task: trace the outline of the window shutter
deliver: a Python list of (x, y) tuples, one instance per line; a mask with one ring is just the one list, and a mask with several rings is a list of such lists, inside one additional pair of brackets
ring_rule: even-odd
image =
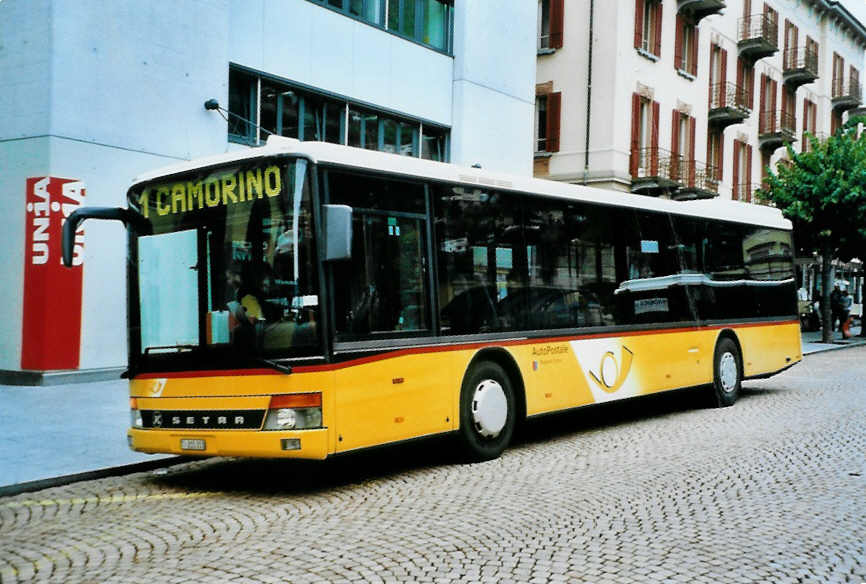
[(550, 47), (555, 49), (563, 47), (564, 17), (564, 0), (550, 0)]
[(652, 131), (651, 138), (652, 142), (651, 157), (651, 162), (652, 176), (658, 176), (658, 153), (659, 131), (659, 102), (653, 101), (652, 104)]
[(733, 145), (733, 169), (732, 173), (733, 199), (736, 200), (742, 200), (743, 196), (739, 188), (739, 177), (740, 171), (739, 166), (741, 146), (741, 142), (738, 140), (734, 140)]
[(689, 185), (694, 187), (696, 170), (695, 165), (695, 146), (696, 124), (696, 119), (693, 117), (689, 117), (689, 132), (690, 138), (688, 158), (690, 162), (689, 165)]
[(560, 148), (560, 128), (561, 106), (561, 92), (554, 92), (547, 95), (547, 127), (548, 131), (547, 146), (546, 152), (558, 152)]
[(634, 42), (634, 46), (637, 50), (642, 47), (643, 33), (643, 27), (644, 5), (646, 0), (635, 0), (635, 23)]
[(692, 75), (697, 76), (698, 63), (699, 43), (699, 29), (697, 25), (693, 25), (693, 41), (691, 47), (691, 61), (690, 72)]
[(723, 108), (732, 105), (727, 103), (727, 50), (719, 48), (720, 69), (719, 90), (719, 102)]
[(678, 13), (676, 17), (675, 40), (675, 56), (674, 63), (675, 69), (682, 69), (683, 53), (684, 21), (681, 15)]
[(670, 171), (672, 180), (676, 180), (679, 176), (680, 166), (679, 162), (680, 154), (679, 134), (680, 112), (674, 108), (672, 114), (671, 137), (671, 162)]
[(638, 144), (640, 121), (640, 95), (634, 92), (632, 102), (632, 116), (631, 141), (630, 175), (637, 176), (639, 164), (639, 142)]
[(679, 153), (679, 132), (680, 112), (675, 108), (672, 113), (671, 151), (673, 156), (677, 156)]
[(723, 159), (724, 137), (723, 129), (716, 134), (718, 141), (718, 147), (715, 154), (715, 159), (713, 162), (716, 169), (716, 180), (721, 182), (723, 179)]
[(777, 97), (778, 93), (776, 80), (771, 80), (770, 85), (770, 89), (771, 93), (770, 100), (771, 107), (769, 109), (771, 117), (770, 122), (773, 131), (777, 131), (779, 129), (776, 124), (777, 122), (777, 118), (776, 114), (777, 108)]
[(754, 110), (754, 82), (755, 78), (754, 73), (754, 69), (753, 65), (748, 65), (745, 71), (747, 77), (747, 81), (749, 100), (749, 108)]
[(661, 47), (662, 25), (662, 2), (660, 0), (654, 5), (655, 15), (655, 22), (654, 20), (655, 28), (654, 33), (653, 54), (657, 56), (661, 56)]
[(759, 110), (759, 133), (765, 132), (766, 125), (765, 121), (766, 115), (766, 91), (767, 83), (765, 74), (761, 75)]
[(748, 101), (744, 82), (745, 82), (744, 75), (744, 63), (742, 58), (738, 56), (737, 63), (736, 92), (737, 105), (743, 105)]
[(817, 128), (816, 124), (817, 108), (815, 103), (812, 103), (811, 108), (811, 128), (814, 134), (815, 131), (816, 133)]
[(788, 61), (789, 41), (791, 26), (790, 20), (786, 18), (784, 24), (784, 38), (783, 61), (783, 68), (786, 69), (788, 68)]
[(801, 141), (801, 152), (805, 152), (811, 149), (810, 146), (811, 146), (806, 135), (806, 132), (809, 131), (809, 100), (804, 99), (803, 106), (803, 129)]
[(746, 193), (746, 202), (752, 202), (752, 188), (751, 184), (752, 164), (752, 147), (749, 143), (745, 145), (746, 151), (746, 168), (743, 173), (745, 175)]

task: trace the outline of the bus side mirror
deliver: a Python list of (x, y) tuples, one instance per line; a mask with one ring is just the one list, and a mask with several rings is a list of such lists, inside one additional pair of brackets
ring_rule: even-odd
[(87, 219), (115, 220), (123, 222), (125, 226), (131, 227), (141, 234), (146, 235), (153, 233), (150, 221), (131, 209), (121, 208), (95, 207), (84, 207), (75, 210), (68, 216), (63, 224), (62, 233), (62, 254), (63, 264), (67, 267), (72, 267), (75, 235), (79, 224)]
[(352, 233), (352, 208), (345, 205), (324, 205), (325, 253), (325, 261), (331, 261), (351, 259)]

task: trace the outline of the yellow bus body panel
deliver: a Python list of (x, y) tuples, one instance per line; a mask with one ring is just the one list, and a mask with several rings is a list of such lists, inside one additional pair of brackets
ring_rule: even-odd
[[(207, 450), (191, 454), (246, 456), (321, 458), (336, 453), (456, 430), (459, 424), (460, 387), (471, 361), (488, 348), (507, 353), (521, 373), (529, 416), (669, 390), (712, 383), (714, 350), (722, 330), (733, 330), (742, 348), (744, 375), (748, 377), (777, 372), (803, 359), (798, 322), (624, 333), (618, 336), (530, 341), (525, 340), (430, 348), (408, 349), (305, 371), (301, 368), (291, 374), (221, 375), (134, 379), (130, 386), (131, 397), (136, 397), (140, 410), (216, 410), (267, 409), (271, 394), (322, 392), (323, 429), (288, 432), (239, 430), (130, 429), (133, 449), (149, 452), (191, 453), (180, 449), (180, 438), (206, 438)], [(280, 446), (282, 438), (301, 438), (301, 450), (283, 451)]]

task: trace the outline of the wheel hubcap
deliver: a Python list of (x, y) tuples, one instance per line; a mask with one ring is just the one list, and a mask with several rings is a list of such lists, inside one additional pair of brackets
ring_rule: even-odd
[(487, 438), (494, 438), (499, 435), (506, 423), (508, 408), (507, 400), (502, 386), (496, 380), (488, 379), (480, 382), (477, 386), (473, 395), (471, 410), (474, 426), (480, 435)]
[(719, 374), (722, 387), (725, 392), (730, 392), (734, 390), (737, 384), (738, 372), (736, 359), (733, 354), (729, 352), (725, 352), (721, 357), (719, 364)]

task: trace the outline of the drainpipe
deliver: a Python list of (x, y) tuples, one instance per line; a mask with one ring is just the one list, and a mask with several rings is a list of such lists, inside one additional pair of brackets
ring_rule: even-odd
[(592, 63), (593, 41), (593, 30), (594, 0), (590, 0), (588, 47), (588, 63), (587, 86), (586, 123), (585, 158), (585, 162), (583, 184), (587, 184), (589, 169), (590, 128), (591, 112), (592, 78)]

